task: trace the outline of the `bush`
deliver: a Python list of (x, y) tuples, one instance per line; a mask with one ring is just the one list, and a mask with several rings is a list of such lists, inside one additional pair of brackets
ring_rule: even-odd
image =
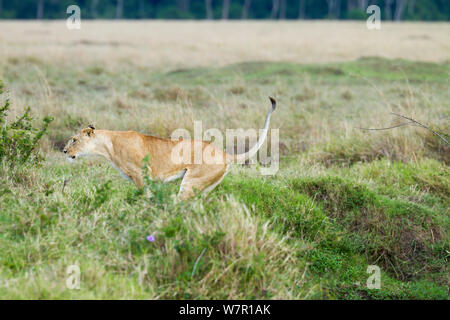
[(169, 210), (168, 206), (170, 207), (172, 201), (170, 201), (171, 194), (172, 194), (170, 185), (162, 183), (162, 181), (154, 181), (151, 177), (151, 173), (149, 169), (150, 165), (150, 156), (146, 155), (143, 160), (143, 165), (142, 169), (144, 185), (144, 190), (148, 190), (151, 195), (149, 200), (154, 204), (156, 208), (162, 209), (164, 208)]
[(191, 13), (183, 11), (174, 6), (170, 6), (157, 11), (157, 19), (193, 19), (194, 17)]
[[(33, 128), (31, 113), (29, 107), (25, 110), (24, 114), (11, 123), (6, 119), (10, 106), (9, 99), (6, 99), (4, 105), (0, 106), (0, 162), (7, 161), (12, 167), (16, 164), (23, 164), (27, 162), (37, 162), (42, 160), (37, 151), (37, 147), (41, 138), (46, 132), (50, 123), (53, 119), (48, 116), (43, 119), (43, 125), (41, 129)], [(3, 85), (0, 81), (0, 94), (3, 94)]]
[(347, 14), (347, 19), (352, 20), (366, 20), (368, 16), (365, 12), (359, 9), (351, 9)]

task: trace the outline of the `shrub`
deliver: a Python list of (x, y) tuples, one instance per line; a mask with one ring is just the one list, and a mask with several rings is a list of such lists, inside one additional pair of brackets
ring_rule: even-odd
[(148, 190), (151, 195), (150, 198), (151, 202), (158, 208), (162, 209), (171, 203), (170, 198), (171, 193), (170, 186), (162, 183), (161, 181), (156, 181), (152, 180), (151, 175), (149, 168), (150, 160), (150, 156), (146, 155), (143, 160), (143, 166), (142, 168), (144, 184), (144, 189)]
[(347, 19), (352, 20), (366, 20), (368, 16), (365, 12), (359, 9), (351, 9), (347, 14)]
[[(38, 162), (41, 158), (37, 151), (37, 147), (41, 138), (46, 132), (50, 123), (53, 119), (48, 116), (44, 117), (42, 129), (38, 129), (33, 126), (30, 108), (28, 107), (22, 116), (18, 117), (15, 121), (10, 122), (6, 119), (10, 106), (9, 99), (6, 99), (5, 103), (0, 108), (0, 123), (1, 127), (0, 132), (0, 161), (7, 161), (12, 167), (16, 164), (23, 164), (27, 162)], [(3, 94), (3, 85), (0, 81), (0, 94)]]

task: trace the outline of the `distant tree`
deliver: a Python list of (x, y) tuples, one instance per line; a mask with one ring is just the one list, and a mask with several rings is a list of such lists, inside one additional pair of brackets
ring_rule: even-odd
[(340, 10), (341, 4), (340, 0), (327, 0), (328, 8), (328, 17), (331, 18), (339, 18), (340, 14)]
[(341, 12), (341, 0), (336, 0), (335, 10), (334, 14), (336, 18), (340, 18)]
[(244, 2), (242, 10), (242, 19), (247, 19), (249, 15), (251, 4), (251, 0), (244, 0)]
[(331, 17), (332, 14), (334, 9), (335, 1), (336, 0), (327, 0), (328, 10), (328, 17)]
[(222, 11), (222, 19), (227, 20), (229, 16), (230, 6), (230, 0), (223, 0)]
[(282, 19), (286, 19), (286, 0), (280, 0), (280, 13), (279, 18)]
[[(344, 12), (344, 17), (348, 19), (355, 20), (363, 20), (367, 19), (367, 15), (366, 12), (368, 5), (368, 0), (348, 0), (347, 5), (346, 12)], [(376, 3), (378, 1), (372, 1), (372, 3)]]
[(415, 0), (409, 0), (408, 5), (408, 14), (411, 16), (413, 16), (414, 12), (415, 2)]
[(177, 0), (177, 5), (180, 11), (185, 12), (189, 12), (190, 8), (190, 0)]
[(306, 16), (305, 11), (305, 0), (299, 0), (299, 7), (298, 18), (301, 19), (305, 19)]
[(122, 18), (123, 10), (123, 0), (116, 0), (116, 19), (120, 19)]
[(399, 21), (402, 20), (403, 15), (405, 10), (406, 0), (396, 0), (396, 6), (394, 18), (395, 21)]
[(139, 4), (138, 15), (140, 18), (144, 18), (145, 16), (145, 4), (144, 0), (139, 0)]
[(358, 0), (348, 0), (347, 3), (347, 10), (350, 11), (356, 8), (357, 8), (357, 6)]
[(358, 10), (364, 11), (367, 9), (368, 5), (368, 0), (348, 0), (347, 3), (347, 10), (350, 11), (354, 9), (360, 9)]
[(38, 0), (37, 5), (37, 9), (36, 18), (39, 19), (43, 19), (44, 13), (44, 0)]
[(359, 4), (358, 6), (360, 10), (365, 11), (366, 11), (366, 10), (368, 6), (368, 0), (358, 0), (358, 4)]
[(212, 20), (213, 18), (213, 17), (212, 0), (205, 0), (206, 16), (207, 19)]
[(391, 20), (392, 18), (392, 1), (394, 0), (385, 0), (385, 12), (386, 20)]
[(272, 9), (270, 18), (272, 19), (276, 19), (278, 14), (280, 4), (280, 0), (272, 0)]
[(94, 19), (96, 19), (98, 16), (98, 0), (92, 0), (91, 5), (91, 14)]
[(50, 19), (66, 17), (65, 8), (71, 4), (79, 5), (85, 17), (103, 19), (118, 18), (197, 19), (220, 17), (224, 19), (268, 19), (292, 19), (296, 18), (323, 19), (329, 18), (340, 19), (367, 19), (366, 9), (369, 4), (376, 4), (381, 7), (383, 14), (383, 19), (399, 21), (407, 20), (450, 21), (450, 9), (449, 0), (260, 0), (256, 1), (248, 0), (129, 0), (6, 0), (0, 0), (0, 17), (11, 19)]

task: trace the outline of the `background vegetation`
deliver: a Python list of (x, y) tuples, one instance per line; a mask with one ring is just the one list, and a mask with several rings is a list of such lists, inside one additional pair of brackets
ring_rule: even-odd
[[(255, 23), (244, 28), (240, 23), (208, 24), (208, 30), (221, 38), (205, 37), (205, 22), (165, 22), (137, 24), (129, 22), (86, 22), (79, 33), (68, 31), (62, 23), (6, 23), (1, 24), (0, 78), (6, 83), (0, 106), (11, 103), (2, 128), (19, 119), (29, 105), (35, 118), (27, 127), (41, 129), (45, 116), (53, 116), (38, 150), (44, 161), (31, 160), (12, 166), (10, 158), (2, 158), (0, 169), (0, 298), (60, 299), (65, 298), (133, 298), (357, 299), (448, 299), (449, 209), (450, 196), (449, 146), (425, 129), (412, 126), (385, 131), (362, 131), (356, 127), (384, 127), (400, 123), (390, 112), (408, 115), (448, 135), (450, 109), (448, 40), (448, 24), (384, 24), (379, 37), (353, 37), (368, 31), (363, 23)], [(277, 97), (279, 105), (272, 118), (272, 128), (280, 128), (280, 170), (275, 176), (260, 176), (260, 164), (234, 167), (220, 186), (206, 198), (177, 204), (172, 201), (180, 182), (164, 185), (148, 182), (146, 192), (139, 192), (102, 159), (88, 158), (69, 164), (60, 150), (73, 134), (90, 123), (112, 130), (133, 130), (166, 137), (176, 128), (193, 129), (193, 120), (203, 120), (203, 128), (260, 128), (269, 105), (268, 95)], [(81, 289), (72, 291), (66, 287), (67, 267), (76, 263), (81, 269)], [(367, 265), (381, 267), (381, 290), (367, 288)], [(367, 57), (370, 41), (378, 41), (384, 57)], [(322, 34), (319, 47), (303, 43), (307, 38)], [(410, 56), (412, 44), (418, 62), (401, 58)], [(238, 28), (246, 43), (237, 36)], [(297, 51), (290, 46), (301, 43)]]
[(69, 5), (76, 4), (80, 6), (83, 18), (100, 19), (205, 19), (357, 19), (367, 19), (366, 9), (368, 5), (375, 4), (382, 8), (382, 20), (425, 20), (429, 21), (442, 20), (448, 21), (450, 17), (450, 7), (447, 0), (256, 0), (126, 0), (80, 0), (76, 1), (68, 0), (24, 0), (6, 1), (0, 0), (0, 18), (13, 19), (63, 19), (67, 17), (66, 9)]

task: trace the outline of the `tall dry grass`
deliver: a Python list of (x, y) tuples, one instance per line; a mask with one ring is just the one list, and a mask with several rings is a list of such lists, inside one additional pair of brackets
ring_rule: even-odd
[(212, 22), (200, 21), (196, 22), (162, 21), (93, 21), (83, 20), (81, 30), (67, 30), (64, 20), (39, 22), (31, 21), (10, 22), (0, 20), (0, 63), (8, 63), (9, 59), (28, 57), (54, 64), (60, 64), (73, 67), (96, 63), (105, 68), (111, 68), (118, 63), (130, 63), (136, 66), (147, 66), (163, 69), (224, 65), (245, 61), (289, 61), (299, 63), (346, 61), (353, 60), (365, 56), (377, 56), (387, 58), (403, 58), (412, 60), (440, 62), (450, 59), (450, 25), (446, 23), (393, 23), (383, 22), (381, 30), (367, 30), (365, 21), (355, 22), (294, 21), (290, 22)]
[[(448, 23), (383, 23), (380, 31), (367, 30), (364, 22), (243, 22), (83, 21), (82, 30), (68, 31), (63, 21), (41, 22), (1, 22), (0, 38), (0, 77), (9, 79), (10, 94), (18, 113), (27, 105), (34, 106), (39, 114), (52, 114), (55, 118), (51, 140), (43, 147), (47, 152), (54, 145), (59, 146), (76, 130), (91, 122), (100, 127), (117, 130), (134, 130), (167, 137), (177, 128), (192, 129), (194, 120), (202, 120), (205, 128), (259, 128), (266, 109), (266, 96), (273, 95), (279, 99), (280, 107), (273, 119), (273, 127), (281, 129), (282, 150), (284, 154), (312, 151), (312, 157), (327, 164), (356, 162), (385, 157), (404, 161), (437, 154), (440, 159), (448, 159), (448, 150), (431, 133), (414, 126), (379, 132), (360, 131), (357, 127), (385, 127), (398, 122), (388, 114), (395, 111), (413, 117), (444, 132), (448, 131), (448, 94), (442, 84), (409, 82), (407, 73), (402, 81), (379, 81), (362, 76), (353, 80), (327, 81), (327, 73), (342, 72), (333, 66), (323, 74), (305, 73), (291, 81), (276, 72), (271, 79), (248, 81), (245, 62), (230, 78), (215, 84), (223, 75), (216, 71), (213, 83), (193, 84), (177, 78), (176, 73), (192, 70), (199, 66), (216, 67), (248, 61), (289, 61), (300, 63), (344, 61), (370, 56), (440, 62), (450, 60)], [(172, 77), (167, 71), (176, 71)]]

